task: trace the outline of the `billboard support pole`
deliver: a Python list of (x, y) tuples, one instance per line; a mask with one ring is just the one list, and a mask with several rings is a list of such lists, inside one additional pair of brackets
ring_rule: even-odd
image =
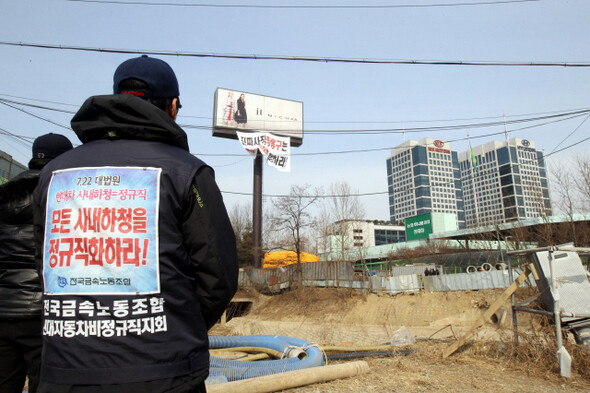
[(253, 182), (253, 213), (252, 217), (253, 221), (253, 233), (252, 237), (253, 245), (253, 267), (258, 268), (262, 267), (261, 259), (262, 249), (262, 153), (258, 150), (254, 159)]

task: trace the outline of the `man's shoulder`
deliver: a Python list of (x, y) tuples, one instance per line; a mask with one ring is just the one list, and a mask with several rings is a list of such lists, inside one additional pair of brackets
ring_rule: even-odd
[(165, 147), (169, 156), (174, 159), (184, 162), (186, 165), (197, 166), (208, 166), (204, 161), (188, 151), (183, 149), (179, 147), (168, 145), (164, 145), (161, 147)]

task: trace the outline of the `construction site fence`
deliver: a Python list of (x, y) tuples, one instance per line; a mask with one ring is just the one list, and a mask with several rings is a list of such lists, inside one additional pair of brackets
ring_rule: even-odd
[[(406, 268), (402, 274), (395, 274), (391, 271), (359, 271), (347, 262), (318, 262), (301, 264), (301, 282), (304, 287), (331, 288), (348, 288), (365, 292), (394, 294), (404, 292), (414, 292), (423, 290), (432, 292), (441, 291), (450, 291), (496, 289), (506, 288), (512, 283), (508, 269), (433, 275), (425, 275), (426, 268), (432, 269), (436, 266), (413, 266), (418, 270), (411, 272)], [(263, 269), (249, 268), (240, 270), (239, 285), (244, 288), (251, 287), (263, 293), (277, 293), (297, 286), (299, 280), (296, 265), (289, 266), (273, 269)], [(534, 280), (531, 275), (521, 286), (535, 286)], [(522, 269), (514, 268), (512, 272), (512, 281), (522, 273)]]

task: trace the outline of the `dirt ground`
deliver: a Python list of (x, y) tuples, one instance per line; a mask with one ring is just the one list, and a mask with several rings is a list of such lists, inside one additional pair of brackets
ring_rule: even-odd
[[(286, 390), (284, 392), (338, 393), (347, 392), (395, 392), (399, 393), (422, 392), (478, 392), (489, 393), (516, 392), (590, 392), (590, 357), (586, 350), (574, 344), (572, 337), (566, 337), (567, 347), (573, 359), (572, 378), (561, 378), (555, 352), (555, 339), (554, 328), (545, 317), (534, 314), (518, 314), (519, 347), (513, 345), (512, 321), (509, 303), (495, 315), (494, 321), (479, 329), (473, 339), (448, 358), (443, 359), (442, 350), (471, 329), (474, 320), (501, 294), (502, 290), (446, 292), (421, 292), (392, 295), (361, 294), (355, 291), (330, 289), (304, 289), (273, 296), (266, 296), (253, 292), (238, 294), (253, 300), (252, 305), (243, 315), (231, 318), (225, 325), (216, 325), (210, 333), (214, 335), (245, 335), (268, 334), (295, 337), (324, 346), (344, 346), (362, 349), (370, 346), (407, 343), (408, 337), (416, 339), (412, 345), (396, 345), (393, 349), (412, 350), (392, 356), (364, 358), (370, 369), (368, 373), (353, 377)], [(517, 293), (519, 299), (531, 296), (526, 291)], [(348, 362), (339, 360), (328, 364)]]

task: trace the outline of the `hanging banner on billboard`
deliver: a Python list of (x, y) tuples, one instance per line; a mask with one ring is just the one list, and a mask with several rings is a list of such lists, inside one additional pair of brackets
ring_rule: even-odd
[(220, 88), (217, 88), (215, 93), (213, 123), (213, 136), (238, 139), (236, 131), (249, 132), (264, 132), (271, 133), (276, 136), (291, 138), (291, 144), (295, 147), (302, 145), (303, 135), (303, 102), (276, 98)]
[(244, 149), (254, 155), (259, 151), (265, 156), (268, 164), (283, 172), (290, 172), (290, 144), (291, 142), (289, 137), (282, 137), (262, 132), (244, 132), (236, 131), (237, 137)]

